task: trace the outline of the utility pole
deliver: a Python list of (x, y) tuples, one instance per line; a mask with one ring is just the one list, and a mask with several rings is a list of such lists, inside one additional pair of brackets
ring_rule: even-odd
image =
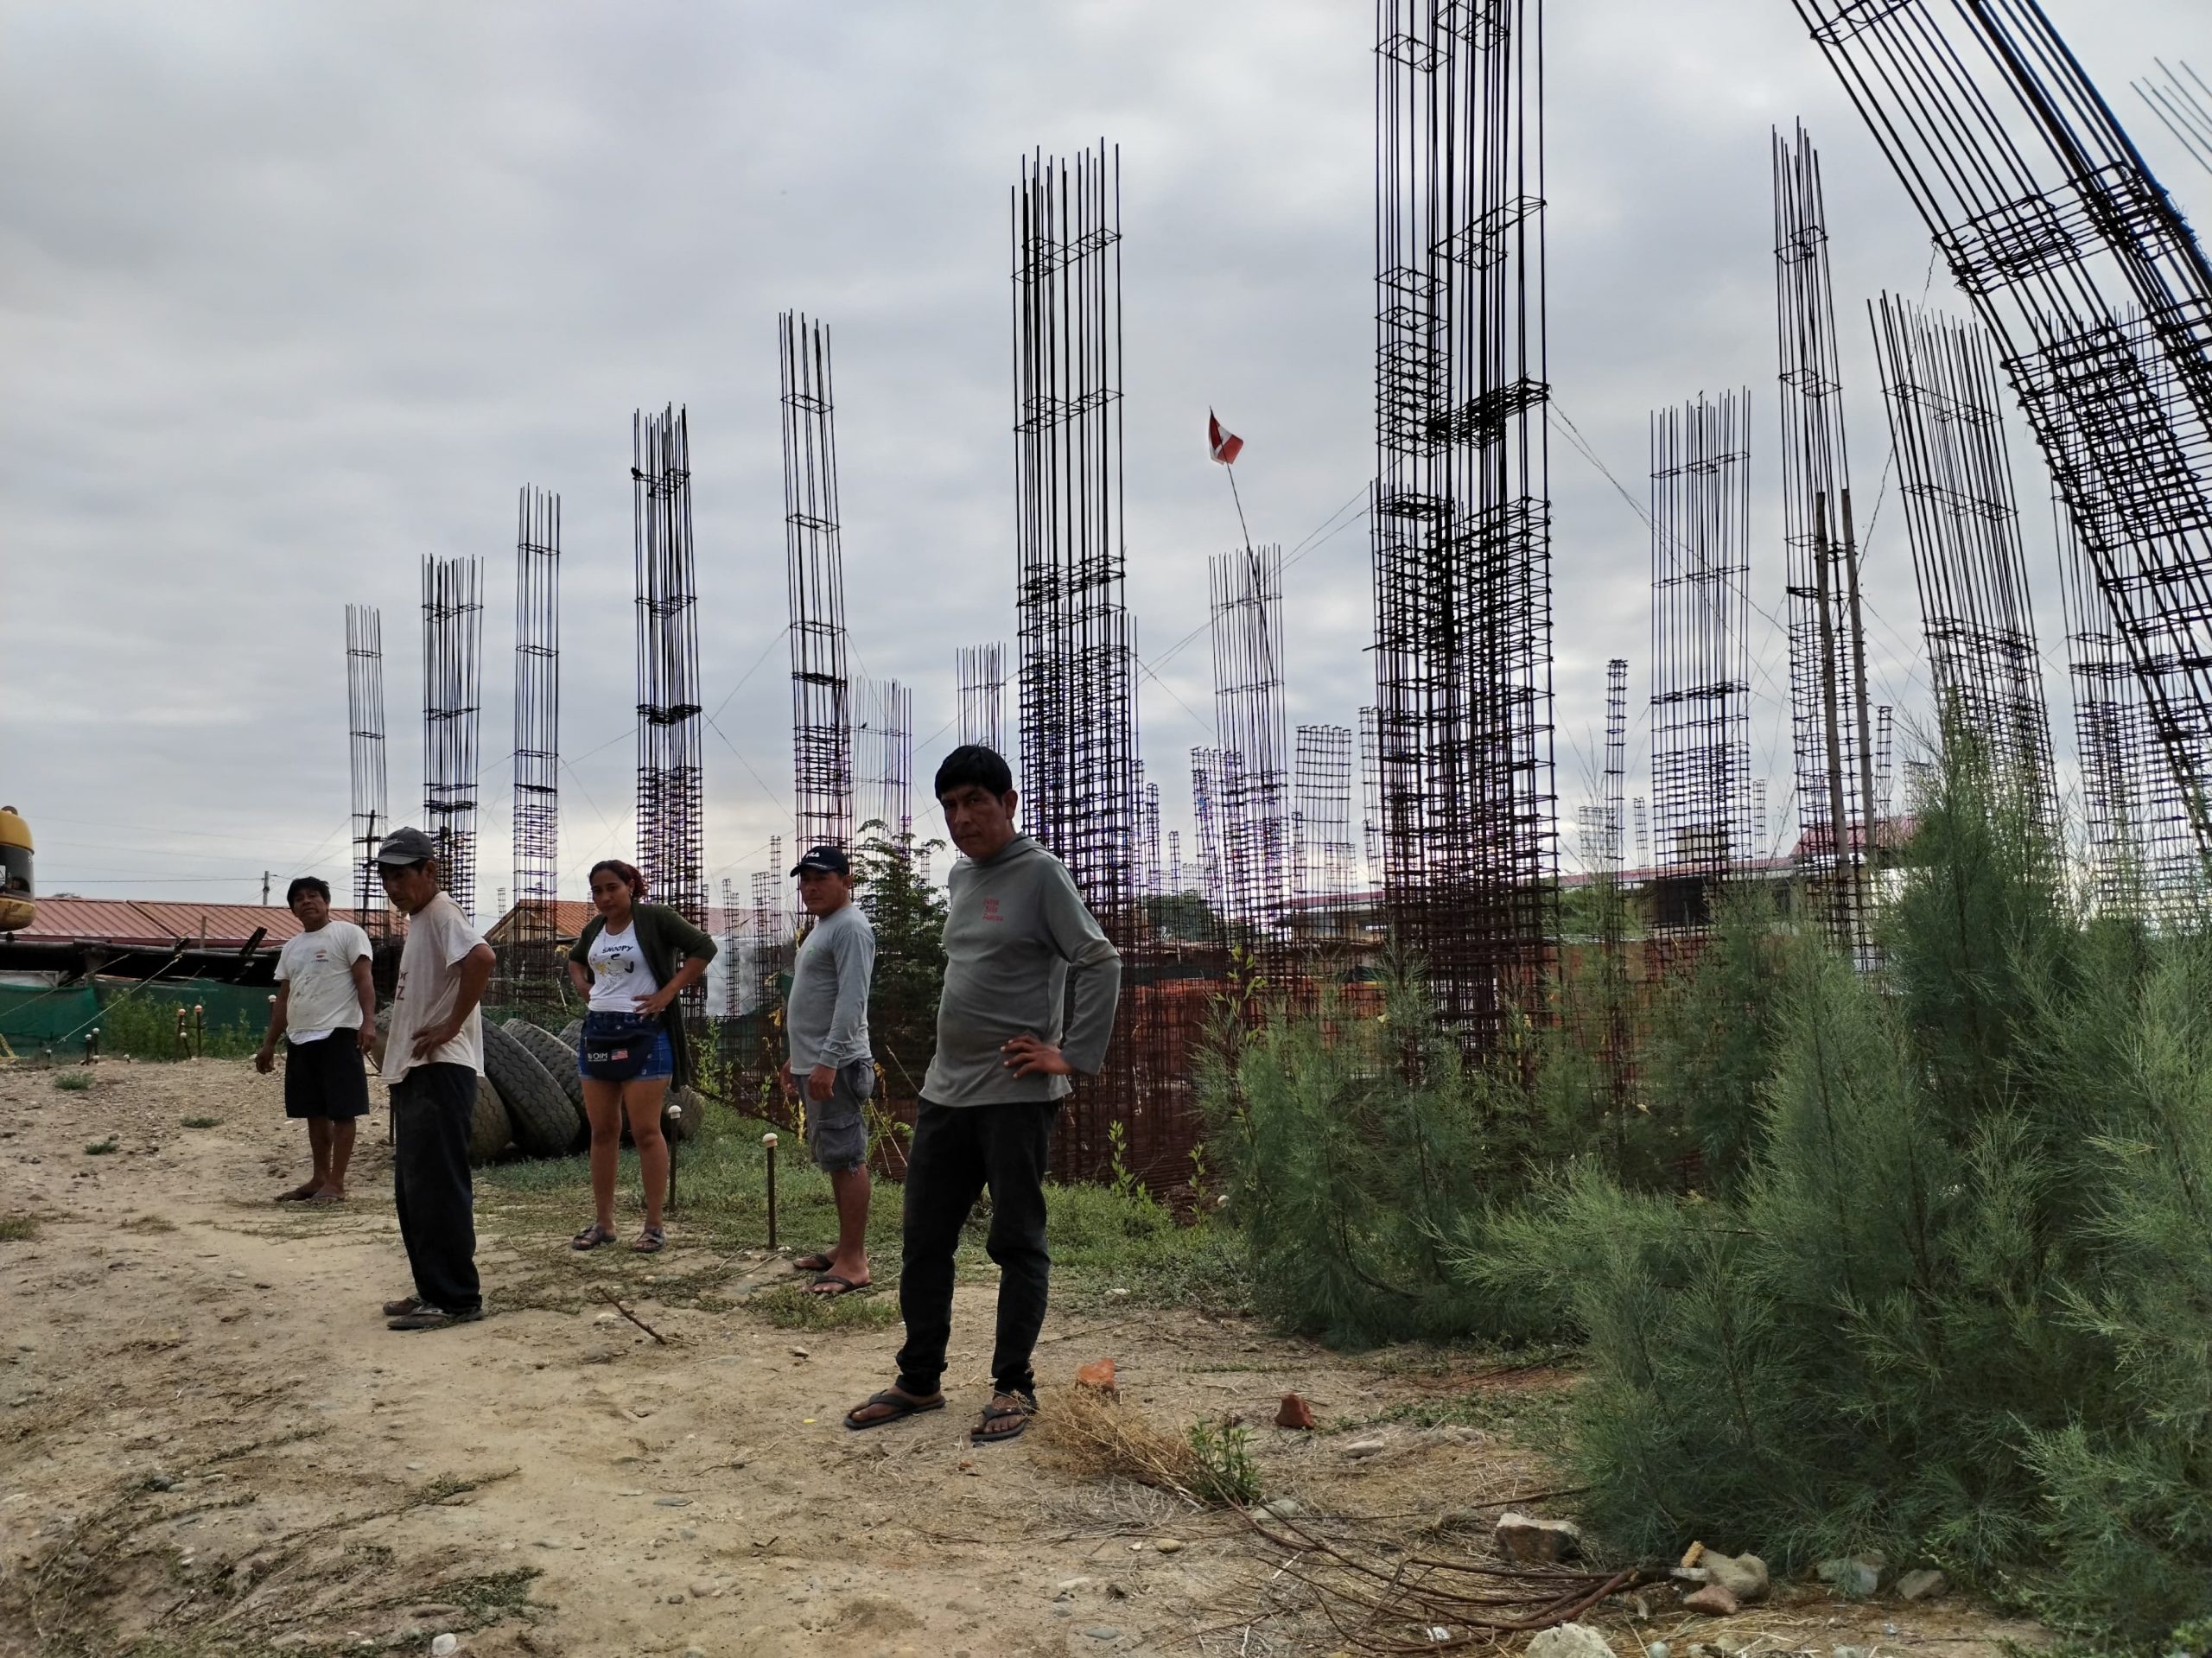
[(267, 907), (270, 903), (271, 886), (271, 872), (265, 869), (262, 880), (262, 890), (261, 903), (263, 907)]

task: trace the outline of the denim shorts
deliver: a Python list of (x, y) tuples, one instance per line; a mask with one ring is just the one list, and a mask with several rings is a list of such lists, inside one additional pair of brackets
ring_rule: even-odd
[[(639, 1072), (627, 1081), (667, 1080), (672, 1077), (673, 1067), (672, 1048), (666, 1030), (661, 1029), (655, 1032), (652, 1050)], [(580, 1037), (579, 1040), (578, 1076), (587, 1082), (601, 1080), (592, 1077), (583, 1068)]]

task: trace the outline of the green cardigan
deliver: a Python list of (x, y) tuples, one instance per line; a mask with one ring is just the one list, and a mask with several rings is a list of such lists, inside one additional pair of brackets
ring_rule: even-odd
[[(661, 987), (670, 984), (685, 958), (710, 962), (718, 954), (715, 941), (671, 907), (648, 904), (633, 906), (632, 924), (646, 964)], [(660, 1023), (670, 1039), (673, 1063), (672, 1086), (690, 1086), (696, 1074), (678, 1001), (674, 1001), (660, 1015)], [(604, 917), (595, 915), (584, 927), (568, 959), (588, 968), (588, 948), (604, 929)]]

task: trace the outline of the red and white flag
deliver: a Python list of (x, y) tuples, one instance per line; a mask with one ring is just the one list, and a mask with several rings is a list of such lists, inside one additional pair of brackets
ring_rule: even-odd
[(1225, 466), (1233, 464), (1243, 448), (1244, 441), (1239, 436), (1224, 430), (1213, 411), (1209, 410), (1209, 439), (1211, 459), (1216, 462)]

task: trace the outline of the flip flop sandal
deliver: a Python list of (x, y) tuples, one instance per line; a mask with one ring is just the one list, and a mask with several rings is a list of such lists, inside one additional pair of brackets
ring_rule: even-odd
[[(976, 1428), (969, 1431), (970, 1446), (980, 1446), (1014, 1440), (1022, 1436), (1035, 1412), (1036, 1407), (1027, 1402), (1004, 1406), (993, 1405), (985, 1409)], [(1009, 1430), (997, 1432), (988, 1432), (984, 1431), (991, 1422), (1019, 1418), (1019, 1425)]]
[(302, 1201), (308, 1204), (316, 1205), (340, 1204), (347, 1201), (344, 1197), (319, 1194)]
[(638, 1238), (629, 1246), (632, 1252), (644, 1254), (658, 1253), (665, 1247), (664, 1229), (647, 1228), (642, 1229)]
[(601, 1227), (595, 1223), (580, 1231), (571, 1238), (570, 1248), (579, 1252), (587, 1251), (616, 1241), (613, 1231)]
[(827, 1272), (833, 1263), (832, 1257), (828, 1252), (817, 1251), (794, 1258), (790, 1264), (798, 1271), (820, 1273)]
[[(906, 1420), (912, 1416), (944, 1408), (946, 1401), (942, 1394), (929, 1401), (917, 1401), (893, 1390), (884, 1390), (875, 1394), (845, 1414), (844, 1424), (849, 1431), (864, 1431)], [(872, 1406), (893, 1407), (892, 1413), (864, 1421), (855, 1420), (858, 1413)]]
[[(840, 1275), (823, 1271), (811, 1280), (806, 1293), (830, 1299), (868, 1288), (868, 1285), (859, 1284)], [(836, 1286), (829, 1289), (823, 1286)]]
[(408, 1316), (423, 1310), (424, 1305), (417, 1296), (408, 1295), (383, 1304), (382, 1313), (388, 1318)]

